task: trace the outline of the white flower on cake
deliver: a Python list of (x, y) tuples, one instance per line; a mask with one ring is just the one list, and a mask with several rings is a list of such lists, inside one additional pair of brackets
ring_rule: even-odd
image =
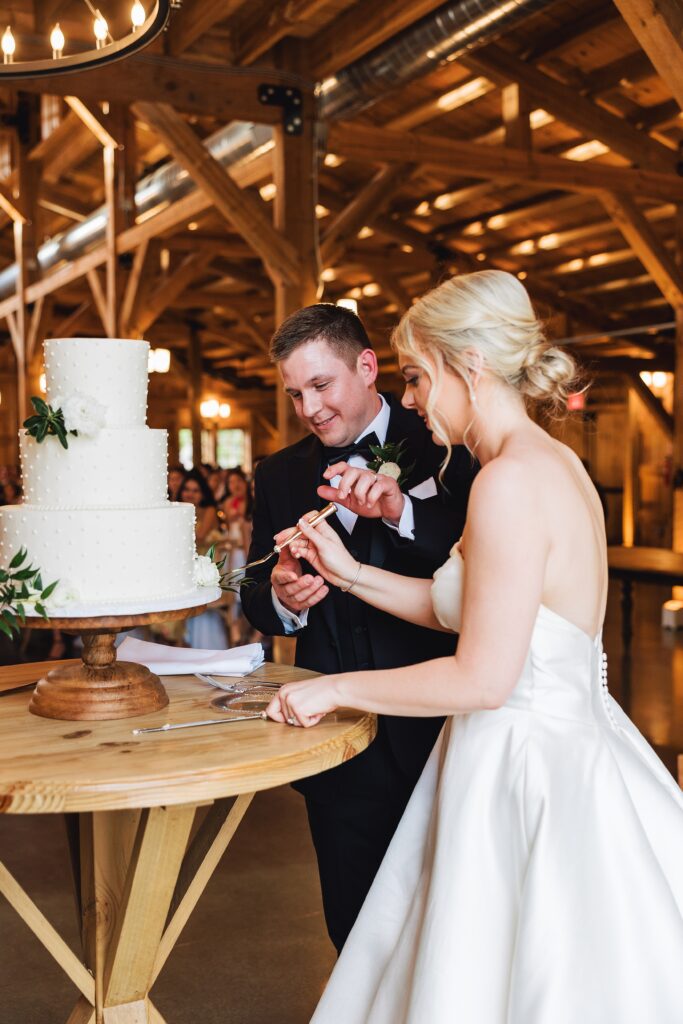
[(84, 436), (95, 437), (104, 426), (106, 421), (106, 407), (92, 396), (79, 392), (74, 392), (69, 395), (56, 397), (53, 403), (53, 407), (62, 411), (66, 430)]
[(205, 555), (199, 555), (195, 557), (194, 570), (194, 575), (195, 583), (199, 586), (219, 586), (220, 582), (220, 573), (218, 567), (211, 558)]
[(66, 607), (79, 601), (80, 597), (80, 593), (74, 583), (67, 579), (60, 579), (56, 588), (45, 603), (50, 611)]
[(393, 479), (398, 480), (402, 472), (401, 468), (396, 462), (383, 462), (377, 470), (377, 475), (385, 475), (390, 477)]

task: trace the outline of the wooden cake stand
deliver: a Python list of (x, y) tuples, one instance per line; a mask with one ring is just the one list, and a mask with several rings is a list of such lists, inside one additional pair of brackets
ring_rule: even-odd
[(27, 623), (32, 628), (50, 628), (81, 636), (83, 643), (82, 663), (53, 669), (38, 681), (28, 708), (36, 716), (72, 721), (111, 720), (147, 714), (161, 709), (169, 703), (169, 698), (159, 678), (146, 667), (138, 664), (117, 661), (115, 642), (116, 635), (122, 631), (143, 625), (182, 620), (198, 615), (206, 609), (207, 603), (189, 608), (140, 614), (77, 618), (55, 617), (46, 620), (32, 617)]

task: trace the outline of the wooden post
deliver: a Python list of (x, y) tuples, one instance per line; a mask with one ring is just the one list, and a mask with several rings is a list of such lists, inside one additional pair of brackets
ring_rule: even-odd
[(103, 137), (112, 139), (103, 146), (105, 197), (107, 212), (106, 243), (107, 248), (106, 271), (106, 309), (107, 331), (110, 337), (117, 337), (121, 328), (120, 310), (123, 297), (123, 275), (120, 270), (117, 252), (117, 237), (127, 228), (134, 224), (135, 214), (134, 192), (135, 186), (135, 142), (133, 117), (127, 107), (118, 104), (112, 106), (105, 120), (109, 133)]
[(622, 528), (622, 542), (624, 546), (631, 547), (635, 545), (636, 529), (639, 449), (638, 438), (637, 409), (637, 398), (633, 389), (629, 384), (627, 391), (627, 413), (628, 433), (625, 453), (623, 487)]
[(200, 406), (202, 390), (202, 371), (201, 338), (197, 325), (191, 325), (189, 336), (189, 367), (190, 371), (189, 390), (193, 459), (193, 467), (197, 468), (201, 462), (202, 419), (200, 412)]
[[(317, 184), (316, 126), (314, 100), (306, 95), (302, 105), (303, 132), (298, 135), (289, 135), (281, 124), (275, 127), (274, 136), (275, 143), (273, 172), (276, 191), (274, 202), (274, 225), (297, 249), (300, 259), (300, 272), (295, 283), (288, 283), (275, 274), (275, 321), (276, 327), (290, 314), (303, 306), (315, 303), (319, 297), (320, 271), (319, 242), (316, 216)], [(278, 384), (277, 393), (277, 423), (282, 447), (301, 437), (301, 427), (293, 412), (290, 400)]]
[[(674, 400), (674, 423), (673, 456), (674, 473), (672, 546), (675, 551), (683, 551), (683, 304), (678, 303), (673, 306), (676, 325), (675, 341)], [(676, 262), (680, 271), (683, 266), (683, 206), (679, 205), (676, 210), (675, 218)], [(677, 599), (683, 599), (683, 588), (674, 588), (673, 593)]]

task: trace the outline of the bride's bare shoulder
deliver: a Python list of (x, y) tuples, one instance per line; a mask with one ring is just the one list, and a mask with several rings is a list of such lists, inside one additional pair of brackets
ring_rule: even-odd
[(476, 512), (485, 509), (490, 514), (510, 515), (511, 506), (519, 511), (533, 509), (537, 504), (542, 466), (544, 459), (543, 453), (534, 451), (532, 446), (509, 446), (483, 466), (477, 475), (472, 487), (469, 510)]

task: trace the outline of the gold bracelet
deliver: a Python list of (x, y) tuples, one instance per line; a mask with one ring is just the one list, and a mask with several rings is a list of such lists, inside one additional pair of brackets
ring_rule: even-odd
[(362, 566), (362, 563), (359, 561), (355, 576), (351, 583), (346, 587), (340, 587), (340, 591), (344, 593), (350, 592), (353, 586), (357, 583)]

